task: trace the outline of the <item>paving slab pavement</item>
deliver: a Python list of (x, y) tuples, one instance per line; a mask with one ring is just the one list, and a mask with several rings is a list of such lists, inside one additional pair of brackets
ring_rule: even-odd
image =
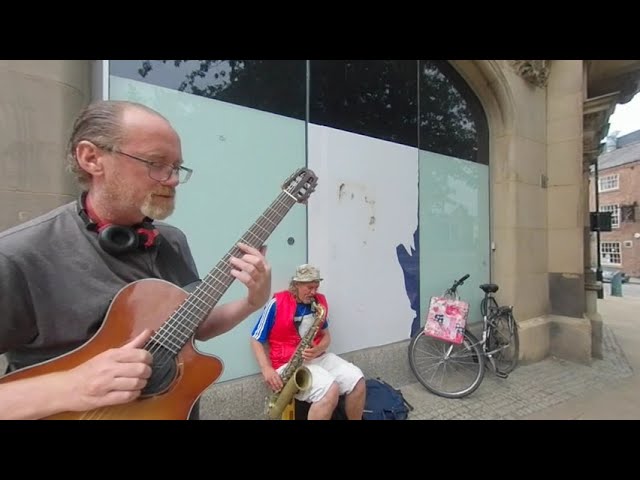
[(599, 301), (598, 309), (603, 318), (603, 359), (594, 359), (591, 366), (580, 364), (554, 357), (533, 364), (518, 366), (507, 379), (496, 378), (489, 370), (480, 386), (472, 395), (462, 399), (445, 399), (430, 393), (417, 382), (400, 388), (406, 398), (415, 408), (409, 415), (409, 420), (480, 419), (488, 420), (537, 419), (640, 419), (640, 360), (640, 298), (610, 297)]

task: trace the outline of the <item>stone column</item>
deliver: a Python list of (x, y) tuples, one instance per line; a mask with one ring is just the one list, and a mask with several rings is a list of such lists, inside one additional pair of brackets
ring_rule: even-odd
[(583, 62), (579, 60), (552, 61), (547, 94), (548, 233), (548, 259), (550, 314), (553, 324), (550, 337), (550, 352), (556, 355), (589, 364), (591, 360), (591, 327), (584, 315), (586, 310), (584, 272), (585, 251), (584, 234), (584, 204), (583, 147), (583, 105), (585, 88)]
[(77, 60), (0, 60), (0, 231), (23, 222), (73, 199), (78, 194), (72, 176), (65, 170), (65, 147), (73, 118), (90, 99), (90, 62)]
[(499, 303), (513, 306), (520, 333), (520, 359), (523, 364), (543, 359), (548, 353), (548, 323), (546, 316), (548, 309), (547, 240), (547, 200), (546, 181), (547, 173), (546, 150), (547, 143), (546, 112), (545, 66), (534, 61), (519, 60), (515, 61), (502, 61), (502, 70), (505, 86), (513, 103), (513, 115), (502, 136), (495, 138), (492, 159), (492, 198), (493, 238), (495, 245), (493, 277), (500, 286), (497, 296)]

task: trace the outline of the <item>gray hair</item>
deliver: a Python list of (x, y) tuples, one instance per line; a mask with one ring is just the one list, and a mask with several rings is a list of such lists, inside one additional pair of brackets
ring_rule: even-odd
[(131, 101), (111, 100), (103, 100), (90, 103), (80, 112), (73, 125), (72, 130), (67, 146), (67, 168), (75, 177), (79, 185), (83, 190), (87, 190), (91, 182), (91, 175), (81, 168), (77, 162), (76, 153), (77, 144), (82, 141), (88, 141), (105, 148), (114, 148), (126, 138), (122, 126), (123, 113), (128, 108), (134, 108), (141, 109), (158, 116), (164, 118), (160, 113), (145, 105)]

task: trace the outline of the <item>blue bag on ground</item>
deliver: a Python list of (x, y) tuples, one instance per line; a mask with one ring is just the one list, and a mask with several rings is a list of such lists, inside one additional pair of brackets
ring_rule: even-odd
[(408, 414), (413, 408), (404, 398), (400, 390), (396, 389), (379, 378), (370, 378), (366, 380), (366, 400), (363, 415), (363, 420), (407, 420)]

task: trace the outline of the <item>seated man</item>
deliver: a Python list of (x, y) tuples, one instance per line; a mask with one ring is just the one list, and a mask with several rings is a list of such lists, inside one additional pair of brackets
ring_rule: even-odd
[(303, 364), (308, 368), (312, 375), (311, 387), (306, 391), (297, 393), (295, 399), (311, 403), (307, 416), (308, 420), (321, 419), (327, 420), (331, 418), (340, 396), (345, 395), (345, 413), (348, 420), (362, 420), (366, 392), (364, 376), (359, 368), (335, 354), (327, 351), (331, 341), (331, 337), (328, 326), (328, 309), (326, 296), (317, 292), (321, 279), (318, 268), (305, 264), (298, 267), (288, 289), (276, 293), (265, 307), (252, 332), (251, 345), (265, 381), (274, 392), (278, 392), (284, 385), (280, 375), (296, 351), (301, 341), (316, 319), (312, 307), (313, 301), (325, 308), (325, 318), (309, 347), (302, 352)]

